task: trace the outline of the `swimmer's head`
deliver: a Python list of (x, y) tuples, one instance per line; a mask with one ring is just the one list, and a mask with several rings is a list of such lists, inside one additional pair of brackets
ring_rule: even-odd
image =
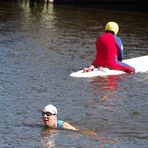
[(54, 106), (50, 104), (46, 106), (43, 108), (42, 114), (44, 125), (51, 128), (57, 128), (57, 108)]
[(57, 108), (54, 106), (50, 104), (46, 106), (45, 106), (43, 110), (45, 112), (49, 112), (54, 115), (57, 115)]

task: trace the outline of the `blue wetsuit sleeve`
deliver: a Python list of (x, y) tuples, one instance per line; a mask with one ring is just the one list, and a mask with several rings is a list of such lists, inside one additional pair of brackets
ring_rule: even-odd
[(118, 50), (118, 60), (121, 61), (123, 60), (123, 55), (124, 57), (123, 50), (123, 46), (122, 42), (120, 38), (116, 36), (114, 36), (115, 38), (116, 44), (117, 42)]
[(57, 125), (58, 129), (62, 129), (62, 124), (63, 126), (64, 121), (60, 120), (58, 120)]

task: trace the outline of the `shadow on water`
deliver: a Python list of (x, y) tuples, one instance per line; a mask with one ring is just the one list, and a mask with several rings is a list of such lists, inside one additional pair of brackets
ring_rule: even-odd
[(85, 2), (82, 0), (74, 0), (76, 1), (67, 0), (63, 1), (59, 0), (55, 0), (54, 3), (55, 4), (61, 4), (65, 5), (65, 4), (74, 6), (79, 7), (95, 8), (99, 9), (114, 10), (130, 11), (145, 12), (145, 13), (148, 12), (147, 8), (146, 7), (148, 4), (148, 2), (145, 0), (138, 1), (138, 0), (129, 1), (127, 0), (126, 1), (122, 0), (118, 1), (118, 0), (117, 1), (111, 0), (105, 1), (101, 0), (103, 1), (95, 0), (97, 1), (93, 0), (94, 1), (89, 0), (85, 0)]

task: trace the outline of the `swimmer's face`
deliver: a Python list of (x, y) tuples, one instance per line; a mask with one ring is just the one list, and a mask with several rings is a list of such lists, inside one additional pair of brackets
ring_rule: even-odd
[(56, 128), (57, 126), (57, 115), (51, 113), (46, 111), (47, 110), (43, 110), (42, 114), (44, 125), (52, 128)]

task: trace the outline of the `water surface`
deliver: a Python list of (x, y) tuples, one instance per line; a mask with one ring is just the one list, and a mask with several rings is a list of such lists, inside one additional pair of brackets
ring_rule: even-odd
[[(125, 49), (125, 58), (129, 58), (146, 55), (148, 54), (148, 29), (147, 14), (135, 12), (111, 11), (88, 8), (79, 8), (68, 6), (62, 6), (38, 4), (30, 4), (27, 2), (0, 2), (0, 114), (1, 118), (0, 127), (0, 145), (4, 148), (10, 147), (19, 148), (45, 148), (58, 147), (63, 148), (68, 147), (72, 148), (76, 147), (101, 148), (132, 148), (146, 148), (148, 144), (148, 111), (147, 107), (148, 85), (148, 73), (138, 73), (134, 75), (124, 75), (83, 79), (73, 78), (69, 76), (70, 72), (79, 70), (89, 65), (95, 56), (95, 42), (97, 38), (104, 30), (104, 25), (107, 21), (112, 20), (117, 21), (120, 26), (120, 31), (119, 35), (123, 41)], [(50, 103), (58, 107), (59, 118), (69, 122), (73, 125), (83, 130), (91, 130), (86, 132), (76, 132), (60, 130), (45, 130), (42, 126), (41, 113), (42, 107)]]

